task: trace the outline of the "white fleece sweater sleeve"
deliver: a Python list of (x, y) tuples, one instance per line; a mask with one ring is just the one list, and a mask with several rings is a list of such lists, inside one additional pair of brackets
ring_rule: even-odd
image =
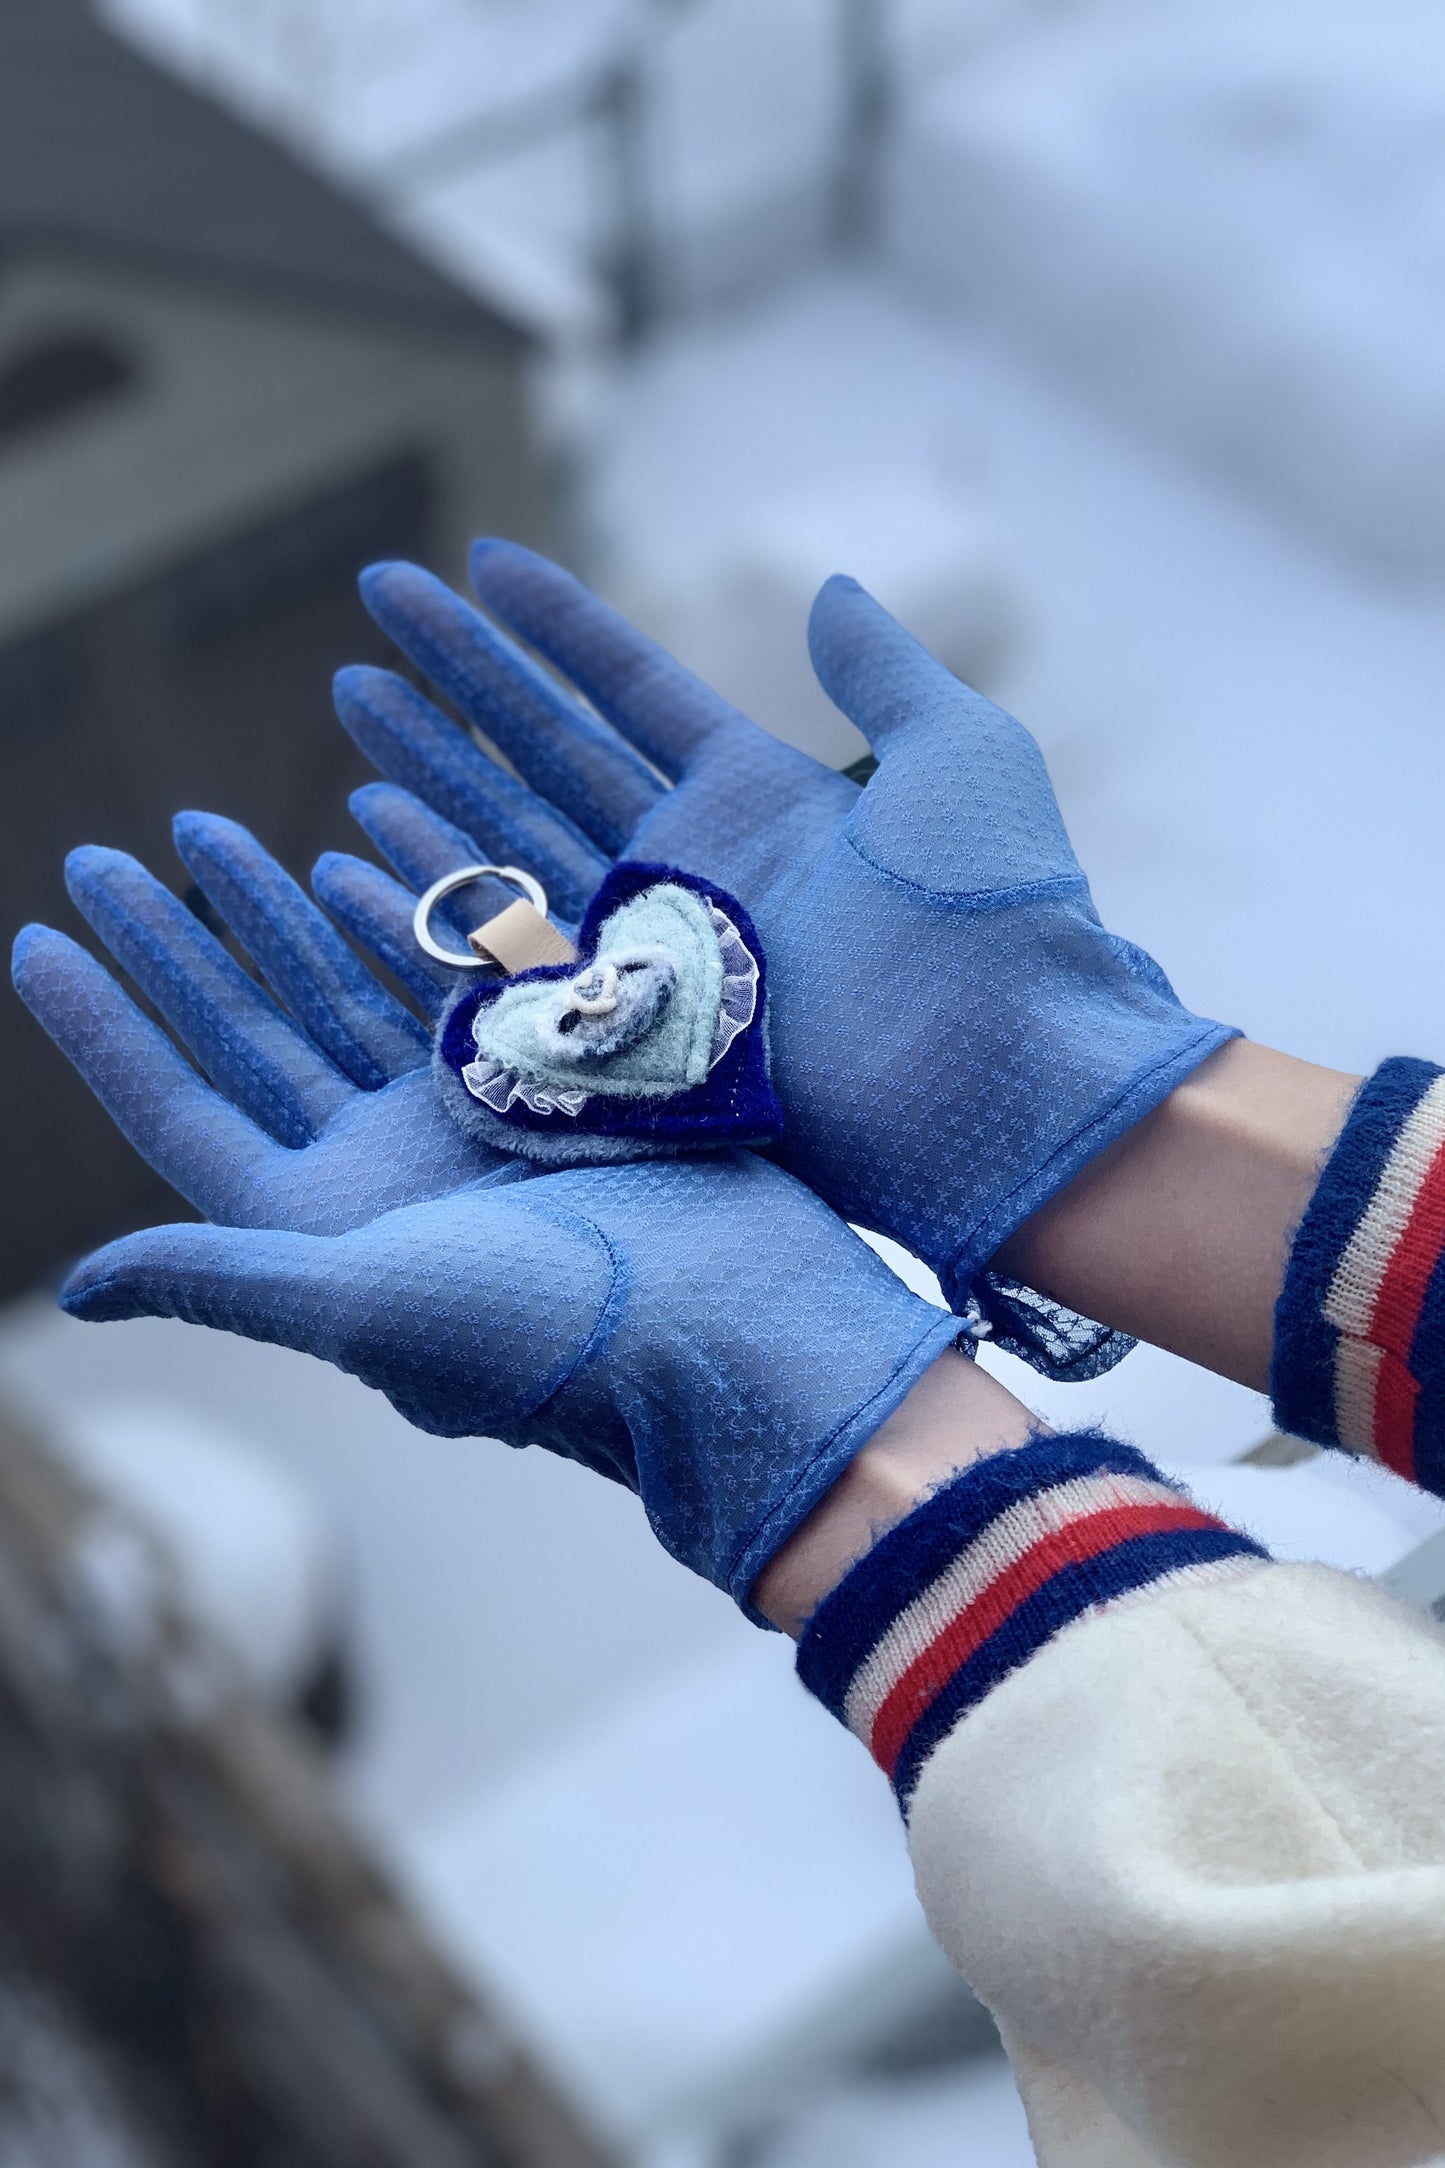
[(1239, 1560), (1230, 1579), (1173, 1577), (1073, 1620), (989, 1691), (929, 1754), (911, 1798), (910, 1846), (922, 1902), (938, 1942), (997, 2016), (1013, 2058), (1043, 2168), (1410, 2168), (1445, 2157), (1445, 1635), (1362, 1581), (1327, 1569)]

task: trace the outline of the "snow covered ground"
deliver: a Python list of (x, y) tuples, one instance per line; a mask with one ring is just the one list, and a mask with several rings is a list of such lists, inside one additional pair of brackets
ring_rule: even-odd
[(1418, 0), (1268, 0), (1160, 8), (1155, 0), (1099, 0), (1037, 16), (981, 59), (916, 82), (898, 148), (890, 243), (930, 291), (947, 287), (1130, 422), (1189, 447), (1317, 535), (1381, 563), (1437, 575), (1445, 554), (1445, 82), (1440, 12)]
[(1003, 2055), (997, 2051), (973, 2057), (953, 2068), (904, 2080), (856, 2082), (837, 2088), (785, 2121), (753, 2157), (756, 2168), (1029, 2168), (1034, 2159), (1021, 2106)]
[(993, 673), (1013, 632), (1011, 575), (980, 480), (976, 417), (956, 367), (956, 342), (878, 281), (814, 277), (781, 293), (662, 334), (605, 386), (591, 420), (591, 452), (581, 472), (580, 554), (606, 597), (767, 728), (835, 766), (845, 766), (868, 748), (820, 690), (808, 662), (805, 629), (811, 599), (827, 574), (844, 567), (861, 579), (953, 668), (974, 680)]

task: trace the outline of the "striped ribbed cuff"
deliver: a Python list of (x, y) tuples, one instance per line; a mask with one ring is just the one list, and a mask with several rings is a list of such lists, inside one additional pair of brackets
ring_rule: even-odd
[(1281, 1428), (1324, 1445), (1370, 1454), (1412, 1482), (1445, 1494), (1445, 1271), (1445, 1072), (1431, 1063), (1399, 1057), (1388, 1061), (1362, 1086), (1294, 1240), (1276, 1315), (1272, 1385), (1275, 1419)]
[(935, 1493), (874, 1546), (819, 1607), (799, 1643), (798, 1668), (802, 1682), (862, 1739), (891, 1780), (905, 1814), (927, 1758), (964, 1716), (1057, 1633), (1085, 1614), (1174, 1576), (1215, 1577), (1267, 1555), (1258, 1544), (1201, 1510), (1137, 1451), (1091, 1432), (1044, 1438), (975, 1463)]

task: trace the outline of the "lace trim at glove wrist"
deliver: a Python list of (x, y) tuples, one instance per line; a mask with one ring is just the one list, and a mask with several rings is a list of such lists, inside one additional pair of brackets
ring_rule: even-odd
[(800, 1640), (797, 1669), (804, 1684), (861, 1738), (890, 1778), (905, 1816), (924, 1764), (962, 1717), (1057, 1634), (1087, 1613), (1177, 1575), (1214, 1577), (1267, 1554), (1258, 1544), (1203, 1511), (1137, 1451), (1093, 1433), (1046, 1437), (977, 1462), (936, 1492), (876, 1544), (821, 1604)]
[(1082, 1316), (1011, 1277), (989, 1271), (980, 1275), (973, 1285), (965, 1317), (970, 1340), (989, 1338), (993, 1345), (1018, 1358), (1053, 1382), (1072, 1383), (1088, 1382), (1116, 1366), (1137, 1344), (1134, 1338)]
[(1281, 1428), (1320, 1444), (1371, 1455), (1410, 1481), (1445, 1494), (1445, 1395), (1441, 1375), (1445, 1330), (1445, 1070), (1424, 1061), (1398, 1057), (1385, 1062), (1360, 1090), (1294, 1239), (1276, 1314), (1272, 1385), (1275, 1419)]

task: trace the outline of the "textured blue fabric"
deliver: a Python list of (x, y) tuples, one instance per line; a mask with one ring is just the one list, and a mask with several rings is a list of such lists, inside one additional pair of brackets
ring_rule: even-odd
[(636, 1489), (664, 1546), (745, 1604), (755, 1577), (956, 1332), (956, 1321), (921, 1303), (802, 1186), (750, 1154), (566, 1171), (498, 1189), (478, 1182), (332, 1238), (187, 1225), (150, 1230), (102, 1249), (75, 1272), (62, 1297), (72, 1314), (95, 1319), (169, 1314), (317, 1354), (375, 1386), (417, 1427), (445, 1436), (497, 1435), (516, 1445), (538, 1442)]
[(496, 863), (521, 863), (541, 881), (555, 911), (576, 922), (610, 863), (565, 817), (554, 813), (540, 826), (534, 817), (534, 794), (485, 755), (410, 684), (381, 669), (357, 665), (339, 672), (334, 683), (337, 710), (347, 729), (379, 770), (407, 789), (417, 791), (441, 815), (480, 847), (480, 859)]
[[(419, 893), (441, 877), (468, 863), (510, 864), (513, 860), (479, 855), (477, 842), (435, 814), (408, 791), (386, 784), (362, 787), (351, 794), (350, 811), (366, 835), (386, 857), (408, 888)], [(486, 879), (441, 901), (432, 918), (449, 924), (464, 949), (467, 935), (486, 919), (516, 901), (516, 889), (496, 880)], [(554, 910), (552, 914), (564, 931), (572, 931), (568, 921)], [(416, 947), (409, 918), (405, 938)]]
[[(669, 1155), (680, 1151), (764, 1143), (778, 1135), (783, 1113), (769, 1080), (766, 1031), (766, 963), (755, 929), (739, 904), (712, 884), (669, 868), (621, 862), (605, 876), (576, 934), (582, 960), (591, 959), (613, 915), (661, 884), (682, 881), (726, 911), (758, 966), (757, 1007), (754, 1019), (696, 1084), (667, 1094), (618, 1100), (594, 1099), (580, 1116), (537, 1112), (518, 1101), (502, 1116), (480, 1102), (467, 1087), (466, 1072), (478, 1053), (477, 1019), (528, 987), (554, 986), (574, 978), (577, 964), (539, 968), (503, 982), (490, 977), (462, 987), (443, 1016), (437, 1033), (434, 1072), (444, 1104), (465, 1131), (483, 1142), (555, 1165)], [(413, 815), (407, 833), (415, 838), (419, 823)]]
[[(880, 765), (865, 791), (755, 727), (559, 569), (514, 544), (479, 544), (473, 572), (482, 601), (585, 696), (573, 698), (506, 636), (423, 571), (403, 564), (373, 567), (362, 584), (371, 613), (467, 719), (499, 747), (534, 793), (525, 813), (511, 793), (508, 832), (523, 863), (575, 847), (579, 831), (603, 861), (619, 854), (667, 861), (720, 883), (750, 910), (769, 959), (772, 1072), (788, 1122), (775, 1156), (849, 1219), (889, 1234), (932, 1265), (957, 1309), (1000, 1244), (1108, 1144), (1142, 1118), (1233, 1032), (1189, 1014), (1146, 954), (1102, 929), (1063, 827), (1039, 750), (1020, 724), (953, 678), (849, 579), (830, 580), (816, 602), (809, 636), (822, 684), (871, 740)], [(371, 678), (373, 707), (387, 706), (388, 729), (356, 732), (368, 753), (456, 819), (496, 791), (482, 749), (428, 711), (424, 729), (398, 699), (387, 705)]]
[(327, 852), (315, 863), (312, 879), (314, 892), (325, 909), (355, 942), (389, 970), (425, 1015), (435, 1015), (454, 990), (456, 974), (426, 955), (416, 943), (411, 920), (415, 897), (373, 864), (344, 853)]
[[(185, 854), (225, 918), (247, 932), (283, 1009), (145, 869), (116, 852), (83, 851), (70, 862), (73, 888), (93, 926), (203, 1065), (210, 1084), (87, 952), (52, 929), (28, 927), (15, 945), (15, 981), (23, 997), (144, 1156), (215, 1224), (161, 1227), (108, 1246), (77, 1269), (62, 1298), (82, 1318), (172, 1315), (312, 1352), (383, 1390), (408, 1419), (431, 1432), (538, 1442), (632, 1486), (666, 1547), (745, 1604), (755, 1576), (957, 1331), (957, 1322), (919, 1302), (818, 1200), (779, 1170), (746, 1154), (540, 1175), (465, 1138), (445, 1113), (430, 1079), (425, 1033), (361, 969), (340, 936), (244, 831), (190, 814), (178, 826)], [(354, 933), (401, 953), (412, 897), (378, 870), (333, 854), (318, 881)], [(428, 1010), (445, 998), (445, 981), (418, 973), (414, 986)]]
[[(582, 713), (545, 672), (521, 657), (507, 685), (505, 700), (475, 717), (485, 732), (489, 715), (496, 743), (510, 755), (512, 741), (524, 735), (529, 750), (526, 777), (564, 818), (568, 818), (608, 856), (619, 855), (657, 794), (657, 783), (645, 764), (605, 724)], [(474, 697), (475, 687), (485, 682), (489, 635), (476, 613), (436, 582), (426, 612), (413, 620), (414, 659), (433, 685), (459, 705)], [(362, 574), (362, 598), (373, 608), (373, 589), (386, 583), (384, 567)]]
[(1439, 1066), (1406, 1056), (1388, 1059), (1360, 1088), (1293, 1240), (1274, 1319), (1271, 1389), (1274, 1419), (1282, 1430), (1324, 1446), (1340, 1446), (1334, 1360), (1341, 1335), (1325, 1314), (1325, 1301), (1343, 1252), (1365, 1212), (1406, 1121), (1441, 1073)]
[[(331, 1235), (389, 1210), (479, 1179), (515, 1180), (517, 1163), (465, 1139), (440, 1106), (430, 1077), (428, 1040), (394, 1001), (395, 1034), (390, 1072), (374, 1089), (350, 1081), (181, 903), (123, 853), (86, 849), (72, 855), (67, 870), (73, 895), (102, 940), (197, 1058), (209, 1084), (88, 952), (52, 928), (27, 927), (15, 943), (14, 976), (19, 992), (142, 1156), (210, 1220)], [(270, 867), (268, 887), (288, 886), (296, 930), (293, 993), (305, 968), (313, 973), (307, 1004), (331, 1003), (337, 1040), (372, 1029), (372, 1018), (358, 1016), (350, 990), (355, 954), (278, 868)], [(364, 868), (376, 912), (391, 910), (394, 940), (408, 939), (413, 898), (374, 868)], [(195, 827), (210, 817), (185, 814), (178, 823), (194, 856)], [(371, 981), (366, 1007), (391, 1000)], [(451, 982), (431, 989), (439, 1009)]]
[(192, 875), (313, 1043), (354, 1083), (366, 1090), (377, 1090), (394, 1075), (416, 1065), (418, 1050), (428, 1039), (423, 1026), (382, 989), (373, 975), (347, 950), (290, 879), (242, 826), (216, 816), (183, 812), (173, 824), (177, 851)]

